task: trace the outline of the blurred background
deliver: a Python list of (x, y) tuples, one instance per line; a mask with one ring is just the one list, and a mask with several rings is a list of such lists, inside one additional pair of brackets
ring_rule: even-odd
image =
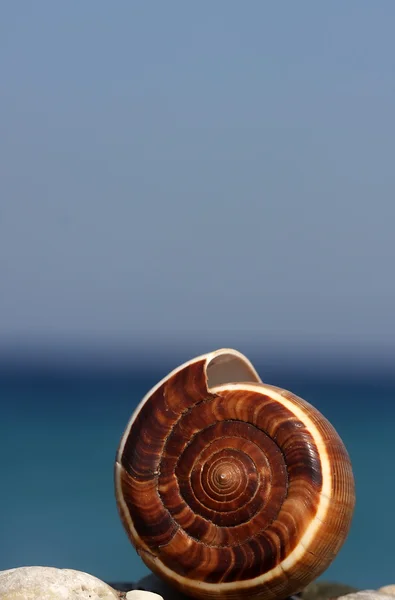
[(0, 569), (36, 564), (83, 569), (107, 581), (134, 580), (147, 572), (128, 541), (118, 518), (113, 491), (113, 465), (118, 442), (137, 401), (172, 368), (201, 353), (229, 345), (247, 354), (267, 382), (293, 390), (320, 409), (342, 435), (354, 464), (358, 502), (349, 539), (323, 578), (369, 588), (393, 582), (395, 381), (393, 370), (395, 343), (394, 219), (395, 61), (393, 28), (395, 4), (390, 1), (275, 2), (218, 0), (211, 2), (22, 1), (2, 3), (0, 23), (0, 467)]

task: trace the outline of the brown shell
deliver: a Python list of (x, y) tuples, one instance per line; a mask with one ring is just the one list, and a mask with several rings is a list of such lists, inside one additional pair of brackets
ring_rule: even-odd
[(117, 503), (124, 526), (139, 555), (151, 570), (182, 592), (197, 598), (240, 598), (279, 599), (298, 592), (325, 570), (336, 556), (349, 531), (355, 501), (353, 476), (349, 456), (340, 438), (330, 423), (311, 405), (289, 392), (263, 383), (249, 361), (240, 352), (224, 349), (196, 358), (173, 371), (147, 394), (131, 418), (120, 444), (115, 467), (115, 482)]

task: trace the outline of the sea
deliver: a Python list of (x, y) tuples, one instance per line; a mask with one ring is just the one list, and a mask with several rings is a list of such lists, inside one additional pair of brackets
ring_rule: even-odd
[[(168, 366), (159, 364), (154, 367), (142, 365), (135, 369), (63, 368), (13, 366), (0, 369), (0, 570), (29, 565), (45, 565), (86, 571), (108, 582), (135, 581), (149, 572), (129, 542), (120, 521), (114, 497), (113, 472), (115, 453), (124, 429), (137, 403), (168, 371)], [(318, 408), (334, 425), (349, 451), (355, 476), (357, 500), (352, 526), (347, 540), (337, 557), (320, 579), (342, 582), (360, 588), (375, 588), (395, 581), (395, 375), (368, 369), (347, 373), (347, 369), (318, 371), (301, 366), (298, 370), (275, 368), (266, 373), (265, 381), (292, 391)]]

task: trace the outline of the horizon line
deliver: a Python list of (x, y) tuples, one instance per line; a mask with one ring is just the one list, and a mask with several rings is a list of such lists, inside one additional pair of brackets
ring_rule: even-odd
[(272, 371), (284, 370), (288, 371), (309, 370), (320, 372), (341, 371), (349, 373), (358, 373), (362, 371), (381, 372), (394, 374), (395, 354), (395, 343), (374, 343), (366, 341), (362, 343), (342, 340), (337, 343), (333, 340), (322, 344), (309, 340), (293, 340), (286, 343), (267, 338), (263, 344), (252, 339), (221, 345), (213, 344), (213, 340), (189, 342), (178, 340), (168, 344), (158, 342), (153, 344), (146, 340), (140, 343), (116, 343), (85, 341), (64, 343), (51, 341), (38, 344), (31, 341), (6, 344), (0, 341), (0, 370), (49, 370), (54, 369), (64, 371), (74, 370), (129, 371), (156, 369), (172, 369), (193, 358), (219, 348), (233, 347), (243, 353), (254, 363)]

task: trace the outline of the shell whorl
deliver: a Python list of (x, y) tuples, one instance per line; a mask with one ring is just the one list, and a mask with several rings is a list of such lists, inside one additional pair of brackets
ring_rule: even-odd
[(344, 542), (350, 527), (355, 500), (353, 476), (349, 457), (342, 441), (332, 426), (314, 407), (288, 391), (264, 384), (247, 358), (234, 350), (224, 349), (194, 359), (172, 372), (146, 395), (131, 418), (119, 446), (115, 468), (115, 485), (117, 502), (122, 521), (131, 541), (149, 568), (179, 590), (197, 598), (218, 598), (255, 597), (260, 599), (283, 598), (299, 591), (328, 567)]

